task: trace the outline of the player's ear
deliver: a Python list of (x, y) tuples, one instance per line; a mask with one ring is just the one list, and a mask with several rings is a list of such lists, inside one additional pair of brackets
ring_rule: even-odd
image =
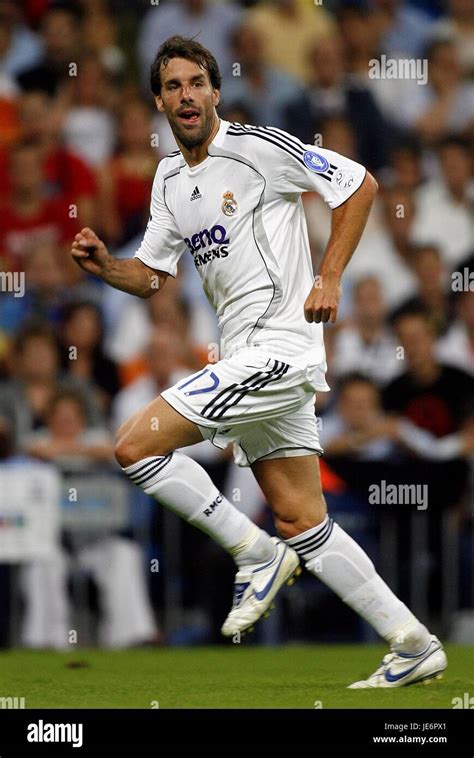
[(163, 112), (164, 112), (164, 107), (162, 99), (160, 95), (155, 95), (154, 98), (158, 111)]
[(216, 89), (213, 89), (213, 104), (216, 108), (220, 101), (220, 91)]

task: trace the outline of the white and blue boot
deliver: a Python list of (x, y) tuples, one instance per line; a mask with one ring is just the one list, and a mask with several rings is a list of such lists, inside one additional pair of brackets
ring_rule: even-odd
[(246, 566), (240, 568), (236, 575), (234, 586), (234, 598), (232, 608), (222, 627), (221, 631), (224, 636), (229, 637), (247, 630), (251, 631), (255, 622), (268, 612), (278, 591), (285, 583), (292, 584), (295, 577), (301, 573), (298, 555), (291, 547), (274, 536), (272, 540), (275, 545), (275, 555), (272, 560), (266, 563)]
[(366, 680), (357, 681), (347, 687), (352, 689), (389, 688), (405, 686), (421, 682), (428, 683), (436, 679), (441, 679), (444, 671), (447, 667), (447, 658), (441, 643), (436, 636), (432, 634), (430, 642), (426, 649), (418, 654), (410, 654), (393, 651), (385, 656), (376, 671)]

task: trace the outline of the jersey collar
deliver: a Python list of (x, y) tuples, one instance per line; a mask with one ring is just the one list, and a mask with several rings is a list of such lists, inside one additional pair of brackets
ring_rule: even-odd
[(189, 176), (194, 176), (207, 168), (213, 154), (212, 149), (214, 147), (220, 147), (224, 141), (227, 130), (231, 123), (220, 118), (220, 123), (219, 128), (212, 142), (208, 146), (208, 156), (200, 163), (197, 166), (191, 167), (183, 160), (183, 166), (187, 167), (186, 169)]
[(224, 140), (227, 131), (230, 125), (230, 122), (220, 118), (220, 125), (218, 131), (209, 146), (214, 145), (220, 147)]

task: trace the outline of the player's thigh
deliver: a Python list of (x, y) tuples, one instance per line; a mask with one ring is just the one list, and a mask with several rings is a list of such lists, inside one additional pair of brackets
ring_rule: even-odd
[[(317, 455), (304, 455), (282, 458), (275, 458), (256, 461), (252, 466), (252, 470), (275, 517), (277, 527), (281, 533), (290, 532), (295, 528), (295, 534), (315, 526), (323, 521), (327, 510), (321, 484), (319, 464), (319, 459)], [(294, 536), (287, 533), (282, 536)]]
[(146, 457), (153, 455), (165, 455), (179, 448), (201, 442), (203, 438), (197, 426), (180, 414), (173, 408), (160, 396), (136, 413), (118, 430), (115, 454), (118, 461), (122, 466), (127, 466)]

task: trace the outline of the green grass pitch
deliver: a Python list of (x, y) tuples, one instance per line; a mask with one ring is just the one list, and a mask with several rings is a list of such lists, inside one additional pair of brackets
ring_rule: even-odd
[(291, 645), (275, 647), (261, 647), (241, 644), (222, 647), (163, 648), (123, 651), (79, 650), (75, 653), (8, 651), (0, 653), (1, 688), (0, 697), (25, 697), (27, 708), (300, 708), (452, 708), (452, 699), (472, 690), (472, 671), (474, 667), (474, 646), (446, 645), (449, 667), (441, 681), (388, 690), (358, 691), (347, 690), (346, 685), (371, 673), (387, 651), (386, 645)]

